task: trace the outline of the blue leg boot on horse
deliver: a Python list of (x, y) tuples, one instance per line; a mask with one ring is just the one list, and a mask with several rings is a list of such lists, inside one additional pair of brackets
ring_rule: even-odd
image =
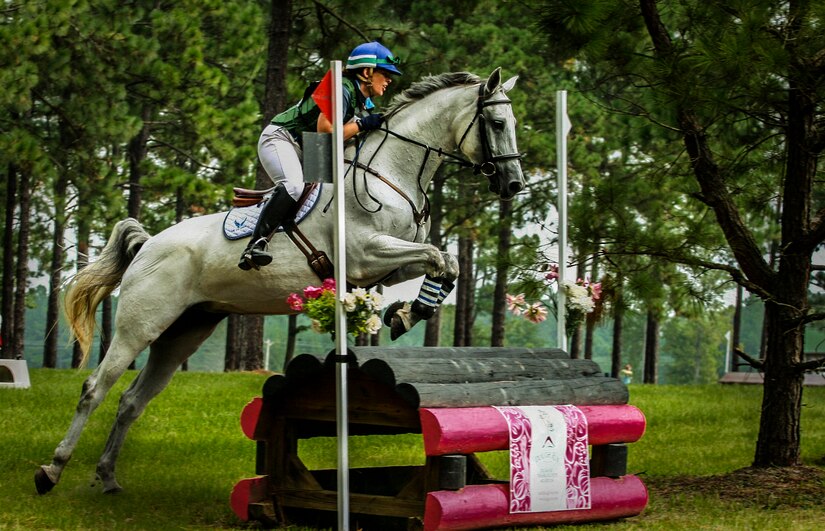
[(268, 265), (272, 262), (272, 255), (266, 250), (270, 237), (281, 224), (293, 216), (297, 203), (289, 194), (283, 184), (279, 183), (274, 189), (270, 198), (262, 210), (248, 245), (241, 256), (238, 267), (244, 270), (256, 269)]

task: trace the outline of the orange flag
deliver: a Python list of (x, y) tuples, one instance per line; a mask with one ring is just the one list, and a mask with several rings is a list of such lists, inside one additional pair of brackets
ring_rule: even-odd
[(311, 96), (326, 118), (331, 122), (333, 121), (332, 96), (332, 73), (330, 69), (325, 75)]

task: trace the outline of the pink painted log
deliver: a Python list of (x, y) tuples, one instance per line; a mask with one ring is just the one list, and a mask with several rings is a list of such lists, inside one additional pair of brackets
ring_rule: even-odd
[(250, 439), (255, 440), (254, 435), (262, 407), (263, 401), (261, 397), (255, 397), (248, 403), (243, 408), (240, 418), (240, 422), (243, 433)]
[(261, 477), (249, 478), (240, 480), (234, 487), (230, 496), (230, 505), (236, 515), (243, 521), (249, 521), (249, 504), (262, 501), (266, 499), (267, 479), (266, 475)]
[(486, 485), (470, 485), (458, 491), (434, 491), (427, 494), (424, 518), (424, 531), (454, 531), (513, 526), (560, 524), (610, 520), (638, 515), (644, 510), (648, 500), (647, 488), (636, 476), (629, 475), (616, 479), (597, 477), (591, 479), (591, 509), (530, 513), (509, 513), (509, 486), (500, 484)]
[[(450, 454), (467, 454), (486, 451), (504, 450), (509, 447), (508, 424), (499, 411), (492, 407), (474, 407), (472, 408), (420, 408), (419, 412), (426, 455), (431, 456)], [(646, 420), (643, 413), (636, 406), (626, 405), (599, 405), (595, 406), (578, 406), (588, 420), (588, 444), (593, 445), (635, 442), (641, 438), (645, 430)]]

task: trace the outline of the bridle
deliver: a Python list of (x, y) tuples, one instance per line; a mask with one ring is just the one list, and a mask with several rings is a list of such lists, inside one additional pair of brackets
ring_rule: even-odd
[[(481, 173), (489, 178), (496, 174), (495, 162), (504, 160), (519, 159), (523, 158), (524, 154), (518, 152), (499, 154), (493, 154), (490, 145), (487, 130), (487, 119), (484, 114), (484, 108), (495, 105), (511, 105), (512, 101), (505, 97), (504, 99), (494, 101), (490, 101), (489, 96), (484, 98), (485, 83), (482, 83), (479, 87), (479, 94), (477, 100), (477, 109), (475, 114), (461, 138), (457, 146), (458, 151), (467, 137), (469, 132), (478, 119), (479, 125), (480, 143), (482, 147), (483, 158), (484, 162), (480, 165), (473, 165), (474, 167), (478, 166), (476, 173)], [(485, 167), (489, 167), (488, 171), (485, 171)]]
[[(442, 147), (435, 148), (391, 130), (389, 127), (378, 129), (374, 132), (384, 132), (384, 137), (372, 155), (369, 162), (375, 157), (390, 135), (404, 142), (412, 144), (424, 149), (425, 153), (417, 175), (417, 181), (419, 190), (424, 197), (424, 205), (419, 211), (414, 202), (407, 194), (388, 179), (371, 168), (369, 163), (365, 164), (358, 161), (358, 153), (367, 135), (356, 150), (356, 155), (352, 161), (346, 161), (351, 167), (355, 167), (378, 178), (396, 192), (410, 204), (416, 224), (421, 227), (428, 220), (430, 212), (430, 202), (421, 182), (426, 166), (431, 154), (435, 153), (440, 157), (451, 159), (450, 162), (472, 169), (475, 174), (483, 174), (492, 183), (497, 171), (495, 163), (499, 161), (523, 158), (524, 154), (519, 152), (496, 154), (492, 152), (487, 131), (488, 121), (484, 114), (485, 108), (495, 105), (511, 105), (512, 101), (507, 98), (494, 101), (488, 100), (495, 92), (485, 97), (486, 84), (482, 82), (479, 87), (475, 114), (461, 137), (456, 149), (460, 151), (462, 145), (475, 123), (479, 123), (480, 142), (482, 149), (483, 163), (475, 163), (460, 155), (445, 151)], [(380, 201), (371, 194), (365, 183), (365, 189), (368, 196), (378, 204), (377, 208), (371, 211), (359, 201), (359, 205), (365, 210), (372, 213), (380, 211), (383, 206)], [(355, 182), (353, 178), (353, 190), (355, 190)], [(357, 199), (359, 194), (354, 194)]]

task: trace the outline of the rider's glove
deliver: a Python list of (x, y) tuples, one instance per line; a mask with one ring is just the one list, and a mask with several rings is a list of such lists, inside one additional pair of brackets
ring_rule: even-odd
[(369, 114), (357, 121), (359, 129), (359, 131), (369, 131), (377, 129), (383, 124), (384, 118), (382, 114), (377, 113), (373, 114)]

